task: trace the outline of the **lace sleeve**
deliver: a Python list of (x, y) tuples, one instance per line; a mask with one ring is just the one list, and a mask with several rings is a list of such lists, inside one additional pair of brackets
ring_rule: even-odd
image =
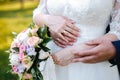
[(113, 11), (112, 16), (112, 22), (110, 24), (110, 29), (109, 33), (114, 34), (118, 37), (119, 40), (120, 38), (120, 0), (115, 0)]
[(46, 6), (47, 0), (40, 0), (40, 2), (38, 6), (33, 12), (33, 20), (35, 18), (36, 14), (42, 13), (47, 14), (48, 14), (47, 5)]

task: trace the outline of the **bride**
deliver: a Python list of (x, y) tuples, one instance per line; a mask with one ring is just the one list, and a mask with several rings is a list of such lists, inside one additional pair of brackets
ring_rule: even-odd
[[(47, 70), (45, 71), (46, 75), (42, 75), (44, 76), (44, 80), (119, 80), (119, 76), (118, 71), (116, 66), (112, 67), (110, 67), (111, 64), (107, 61), (103, 61), (98, 63), (92, 64), (87, 64), (80, 62), (73, 62), (72, 60), (78, 57), (78, 56), (74, 54), (79, 52), (79, 51), (93, 48), (94, 46), (89, 46), (84, 43), (87, 41), (89, 41), (100, 37), (110, 41), (114, 41), (120, 39), (120, 0), (71, 0), (41, 0), (39, 6), (34, 11), (33, 15), (33, 19), (36, 24), (36, 25), (40, 26), (44, 25), (44, 24), (48, 26), (50, 33), (50, 34), (53, 39), (47, 46), (50, 48), (52, 53), (54, 53), (52, 56), (55, 63), (57, 64), (51, 68), (49, 67), (53, 64), (49, 60), (46, 64), (45, 68), (47, 69), (48, 67), (48, 72)], [(110, 30), (107, 34), (105, 34), (106, 30), (106, 26), (107, 27), (110, 22)], [(112, 17), (112, 20), (110, 21), (110, 17)], [(55, 69), (55, 74), (54, 72)]]

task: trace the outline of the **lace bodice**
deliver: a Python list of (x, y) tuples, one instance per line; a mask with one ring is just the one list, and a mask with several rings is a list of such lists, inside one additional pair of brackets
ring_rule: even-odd
[[(120, 7), (120, 0), (89, 0), (41, 0), (40, 5), (34, 10), (33, 19), (36, 15), (37, 14), (41, 13), (45, 14), (56, 15), (65, 16), (75, 21), (76, 22), (76, 26), (80, 28), (80, 29), (84, 32), (80, 34), (85, 37), (85, 35), (90, 37), (91, 35), (95, 36), (95, 35), (92, 34), (97, 34), (96, 36), (100, 36), (104, 34), (105, 32), (105, 30), (108, 24), (110, 23), (110, 29), (109, 33), (115, 34), (120, 40)], [(110, 17), (112, 17), (112, 19), (110, 22)], [(88, 36), (86, 33), (86, 31), (89, 34)], [(99, 31), (99, 32), (97, 31), (98, 29)]]

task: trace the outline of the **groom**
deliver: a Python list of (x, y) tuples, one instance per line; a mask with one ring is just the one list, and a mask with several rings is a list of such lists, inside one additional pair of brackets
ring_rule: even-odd
[[(110, 60), (108, 61), (114, 65), (117, 65), (118, 66), (119, 74), (120, 72), (120, 39), (119, 41), (115, 41), (113, 42), (100, 38), (99, 39), (93, 40), (89, 42), (85, 43), (88, 45), (98, 45), (96, 47), (90, 50), (82, 51), (76, 54), (80, 56), (81, 56), (81, 55), (85, 57), (82, 57), (81, 59), (81, 57), (75, 60), (77, 62), (81, 61), (79, 62), (90, 63), (95, 63), (107, 60)], [(85, 56), (87, 53), (89, 56)], [(93, 56), (95, 57), (92, 57)]]

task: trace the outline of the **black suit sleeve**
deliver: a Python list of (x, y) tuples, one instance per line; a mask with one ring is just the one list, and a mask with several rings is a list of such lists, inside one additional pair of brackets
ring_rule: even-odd
[(120, 40), (118, 41), (116, 41), (112, 42), (112, 43), (116, 50), (116, 56), (112, 59), (109, 60), (111, 64), (116, 65), (116, 64), (120, 64)]
[(116, 41), (112, 42), (116, 50), (116, 54), (115, 58), (116, 64), (120, 64), (120, 40), (118, 41)]
[(114, 45), (114, 46), (116, 50), (116, 53), (119, 57), (120, 55), (120, 39), (119, 41), (115, 41), (111, 43)]
[(111, 43), (114, 45), (114, 46), (116, 50), (116, 56), (112, 59), (108, 61), (111, 61), (113, 62), (113, 65), (117, 65), (119, 73), (120, 75), (120, 39), (119, 41), (115, 41)]

